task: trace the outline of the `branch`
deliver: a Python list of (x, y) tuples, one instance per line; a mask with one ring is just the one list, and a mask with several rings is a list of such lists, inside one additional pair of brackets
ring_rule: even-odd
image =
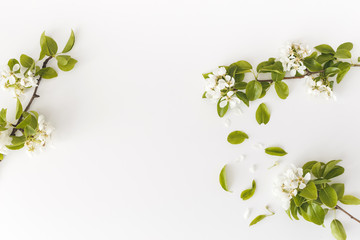
[[(324, 70), (320, 71), (314, 72), (307, 71), (304, 75), (300, 76), (288, 77), (284, 77), (284, 80), (295, 79), (300, 79), (306, 77), (304, 76), (309, 76), (319, 73), (323, 72)], [(272, 83), (274, 81), (270, 79), (265, 79), (263, 80), (258, 80), (256, 81), (263, 82), (268, 82)], [(360, 67), (360, 64), (352, 64), (352, 67)]]
[(360, 223), (360, 220), (356, 218), (342, 208), (340, 206), (336, 205), (335, 209), (336, 209), (340, 210), (346, 214), (352, 219)]
[[(300, 76), (288, 77), (284, 77), (283, 80), (296, 79), (300, 79), (306, 77), (304, 76), (309, 76), (319, 73), (323, 72), (323, 70), (321, 71), (313, 72), (307, 71), (304, 75)], [(274, 81), (271, 79), (266, 79), (262, 80), (258, 80), (256, 81), (263, 82), (268, 82), (272, 83)]]
[[(41, 97), (37, 94), (37, 92), (39, 87), (42, 79), (42, 76), (40, 76), (38, 80), (37, 85), (35, 88), (31, 98), (28, 103), (23, 112), (27, 112), (30, 109), (31, 105), (35, 98)], [(17, 129), (15, 127), (21, 122), (22, 118), (23, 117), (20, 117), (17, 122), (14, 126), (14, 127), (10, 135), (11, 136), (15, 135), (15, 133)], [(45, 68), (46, 68), (47, 64), (52, 57), (53, 56), (50, 56), (43, 62), (42, 69)]]

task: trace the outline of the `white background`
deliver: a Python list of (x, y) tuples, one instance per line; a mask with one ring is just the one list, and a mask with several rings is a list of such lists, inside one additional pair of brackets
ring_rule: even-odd
[[(5, 66), (9, 58), (25, 53), (36, 58), (39, 53), (39, 39), (43, 30), (56, 39), (61, 50), (67, 40), (71, 27), (75, 32), (77, 40), (71, 55), (79, 61), (72, 73), (59, 72), (58, 79), (44, 80), (39, 89), (40, 98), (35, 101), (32, 109), (43, 113), (56, 128), (54, 139), (55, 149), (51, 149), (31, 159), (23, 151), (11, 152), (0, 165), (0, 238), (8, 240), (19, 239), (53, 240), (62, 239), (152, 239), (156, 240), (181, 239), (332, 239), (329, 226), (334, 213), (330, 212), (324, 228), (304, 221), (290, 221), (271, 193), (273, 178), (290, 163), (300, 165), (309, 160), (327, 161), (340, 158), (347, 174), (337, 179), (346, 183), (346, 193), (359, 196), (360, 166), (359, 152), (360, 116), (359, 104), (360, 69), (351, 70), (340, 85), (335, 86), (336, 102), (319, 99), (307, 95), (305, 84), (300, 80), (289, 80), (290, 95), (286, 101), (278, 99), (272, 88), (264, 99), (253, 102), (250, 108), (242, 107), (243, 115), (230, 114), (231, 126), (227, 129), (216, 113), (216, 106), (201, 99), (204, 83), (201, 73), (210, 71), (219, 65), (226, 65), (239, 60), (247, 60), (255, 65), (269, 57), (277, 57), (281, 46), (287, 41), (299, 40), (313, 46), (324, 43), (335, 46), (346, 41), (354, 42), (354, 60), (360, 55), (360, 40), (358, 8), (357, 1), (242, 1), (238, 0), (198, 1), (191, 0), (175, 1), (158, 0), (100, 1), (49, 0), (39, 1), (20, 0), (1, 2), (0, 63)], [(252, 146), (258, 143), (282, 146), (289, 152), (278, 169), (266, 170), (277, 158), (267, 156)], [(233, 194), (223, 191), (218, 182), (218, 174), (224, 164), (233, 163), (241, 153), (247, 156), (242, 164), (232, 164), (231, 176)], [(268, 126), (258, 126), (254, 116), (257, 106), (263, 101), (268, 104), (272, 114)], [(360, 235), (359, 225), (341, 212), (336, 215), (342, 221), (350, 239), (358, 239)], [(243, 144), (234, 147), (226, 142), (226, 135), (233, 130), (245, 130), (251, 138)], [(276, 211), (275, 215), (249, 229), (248, 224), (256, 215), (264, 213), (266, 204)], [(240, 191), (249, 187), (253, 177), (258, 182), (258, 190), (252, 199), (245, 202), (239, 198)], [(1, 107), (10, 107), (9, 112), (14, 112), (15, 102), (7, 93), (1, 92)], [(349, 211), (360, 218), (360, 206), (344, 206)], [(242, 215), (247, 207), (251, 208), (251, 219), (245, 220)], [(253, 174), (249, 173), (248, 168), (255, 163), (258, 170)]]

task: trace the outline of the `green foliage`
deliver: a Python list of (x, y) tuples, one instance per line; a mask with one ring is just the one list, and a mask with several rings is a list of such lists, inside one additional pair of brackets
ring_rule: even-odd
[(263, 98), (266, 94), (267, 90), (270, 88), (271, 84), (268, 82), (262, 82), (264, 81), (261, 82), (262, 88), (262, 92), (259, 98)]
[(279, 147), (269, 147), (265, 149), (265, 153), (270, 154), (268, 155), (279, 156), (283, 156), (287, 154), (287, 152), (281, 148)]
[(20, 62), (22, 66), (26, 68), (30, 68), (33, 67), (34, 63), (35, 63), (33, 59), (30, 57), (24, 54), (23, 53), (20, 57)]
[(73, 47), (75, 42), (75, 35), (73, 31), (74, 30), (71, 30), (71, 34), (66, 45), (63, 50), (62, 53), (66, 53), (70, 51)]
[(9, 65), (10, 70), (16, 73), (19, 73), (20, 71), (20, 69), (19, 69), (15, 71), (14, 70), (14, 66), (16, 65), (20, 65), (18, 60), (14, 59), (10, 59), (8, 62), (8, 67)]
[(58, 50), (58, 47), (56, 41), (50, 37), (45, 35), (45, 32), (43, 32), (42, 36), (41, 34), (40, 43), (41, 48), (40, 59), (39, 57), (40, 61), (45, 55), (48, 56), (55, 56)]
[(58, 76), (57, 72), (52, 68), (50, 67), (46, 67), (44, 68), (43, 68), (36, 72), (36, 75), (40, 75), (41, 77), (45, 79), (49, 79), (54, 78)]
[(260, 124), (265, 124), (265, 125), (269, 122), (270, 118), (270, 112), (265, 103), (261, 103), (258, 108), (256, 112), (256, 119), (259, 125)]
[(236, 95), (243, 103), (249, 107), (249, 99), (248, 99), (246, 94), (244, 92), (238, 91), (237, 90)]
[(253, 80), (248, 83), (246, 87), (246, 95), (248, 99), (248, 100), (253, 101), (257, 99), (261, 96), (262, 91), (262, 87), (261, 83), (255, 80)]
[(247, 134), (241, 131), (234, 131), (230, 133), (227, 138), (227, 141), (232, 144), (239, 144), (243, 142), (244, 140), (249, 138)]
[(223, 108), (220, 107), (220, 103), (221, 99), (220, 98), (217, 104), (217, 112), (219, 117), (223, 117), (226, 113), (227, 112), (229, 107), (229, 103), (227, 103), (227, 105)]
[(251, 198), (254, 194), (256, 189), (256, 183), (254, 179), (252, 182), (252, 187), (249, 189), (247, 189), (243, 191), (242, 190), (241, 197), (243, 200), (247, 200)]
[(222, 188), (226, 191), (230, 192), (228, 188), (227, 181), (226, 170), (226, 166), (228, 165), (225, 165), (222, 169), (219, 176), (219, 181)]
[(331, 228), (332, 235), (338, 240), (346, 240), (347, 236), (344, 228), (342, 224), (339, 220), (335, 219), (331, 222), (330, 228)]
[(344, 196), (340, 199), (341, 204), (342, 203), (348, 205), (360, 205), (360, 199), (354, 196), (350, 195), (346, 195)]
[(336, 191), (338, 200), (341, 200), (343, 198), (345, 190), (345, 188), (344, 184), (340, 183), (334, 183), (336, 184), (332, 184), (331, 187)]
[(286, 99), (288, 97), (289, 93), (289, 89), (286, 83), (282, 81), (279, 81), (275, 82), (275, 89), (277, 93), (278, 96), (282, 99)]
[(315, 47), (315, 49), (324, 54), (335, 54), (335, 53), (334, 49), (330, 46), (326, 44), (321, 44), (323, 45), (319, 45)]
[(318, 192), (315, 184), (312, 180), (311, 182), (309, 182), (305, 188), (301, 191), (299, 195), (309, 200), (316, 200), (318, 197)]
[(23, 108), (21, 103), (18, 97), (17, 99), (16, 110), (16, 114), (15, 119), (19, 119), (21, 116), (23, 112)]
[(266, 208), (268, 212), (269, 210), (269, 214), (265, 215), (267, 214), (263, 214), (258, 216), (253, 219), (249, 225), (250, 226), (254, 225), (261, 221), (267, 217), (274, 215), (275, 213), (271, 211), (267, 206)]
[(323, 203), (330, 208), (334, 208), (337, 204), (337, 202), (338, 200), (336, 191), (331, 186), (327, 185), (327, 186), (319, 191), (319, 195), (320, 199), (322, 202)]

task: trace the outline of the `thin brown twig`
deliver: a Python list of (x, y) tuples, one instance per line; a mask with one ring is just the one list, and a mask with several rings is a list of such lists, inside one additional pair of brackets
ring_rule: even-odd
[(360, 223), (360, 220), (356, 218), (342, 208), (338, 205), (336, 205), (335, 208), (336, 209), (340, 210), (346, 214), (352, 219)]
[[(30, 109), (32, 102), (33, 104), (34, 99), (40, 97), (37, 93), (38, 89), (42, 79), (42, 77), (41, 75), (38, 79), (37, 86), (35, 88), (31, 98), (28, 103), (24, 110), (22, 111), (26, 112)], [(15, 133), (17, 129), (16, 128), (17, 125), (21, 122), (22, 118), (23, 117), (20, 117), (15, 125), (12, 126), (14, 127), (10, 135), (11, 136), (13, 136)], [(47, 64), (52, 57), (53, 56), (50, 56), (43, 62), (42, 69), (45, 68), (46, 68)]]

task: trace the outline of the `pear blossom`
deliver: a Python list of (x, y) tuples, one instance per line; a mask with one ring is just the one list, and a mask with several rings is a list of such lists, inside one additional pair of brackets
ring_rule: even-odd
[(0, 76), (0, 83), (2, 88), (10, 92), (16, 97), (18, 97), (24, 94), (25, 90), (32, 87), (37, 86), (37, 81), (38, 81), (34, 76), (33, 72), (29, 71), (25, 74), (20, 72), (20, 66), (17, 64), (13, 66), (13, 70), (12, 70), (7, 66), (1, 71)]
[(223, 96), (233, 87), (235, 83), (235, 79), (232, 77), (228, 75), (226, 75), (226, 71), (225, 67), (219, 67), (214, 71), (210, 74), (208, 74), (208, 78), (205, 79), (206, 82), (205, 87), (205, 97), (211, 99), (219, 99)]
[(30, 137), (26, 140), (25, 145), (26, 146), (29, 153), (38, 152), (36, 151), (41, 150), (50, 142), (51, 138), (51, 135), (54, 129), (49, 123), (45, 121), (45, 117), (43, 115), (39, 115), (38, 120), (38, 127), (35, 135)]
[(329, 85), (329, 84), (320, 79), (317, 81), (316, 82), (312, 76), (306, 76), (305, 79), (305, 81), (308, 87), (308, 93), (315, 96), (322, 96), (327, 99), (331, 99), (336, 100), (336, 96), (333, 93), (332, 89)]
[(7, 149), (6, 145), (11, 145), (11, 140), (12, 140), (10, 136), (10, 130), (8, 129), (9, 130), (1, 131), (0, 134), (0, 154), (7, 155), (8, 151), (8, 147)]
[(282, 62), (284, 70), (289, 72), (291, 76), (295, 76), (297, 71), (300, 75), (304, 75), (305, 73), (306, 68), (303, 63), (304, 58), (310, 55), (311, 51), (311, 49), (306, 45), (304, 45), (300, 43), (289, 43), (285, 45), (285, 46), (280, 52), (280, 62)]
[(221, 108), (224, 108), (228, 103), (230, 107), (231, 108), (235, 108), (239, 103), (240, 105), (240, 99), (234, 94), (236, 93), (232, 91), (228, 91), (230, 92), (227, 92), (226, 96), (222, 97), (220, 100), (220, 104), (219, 104)]
[(293, 165), (292, 167), (283, 173), (277, 180), (274, 187), (273, 192), (281, 201), (284, 209), (288, 209), (290, 205), (290, 200), (298, 194), (298, 192), (306, 187), (306, 185), (311, 178), (310, 172), (303, 176), (303, 169), (301, 168), (297, 168)]

